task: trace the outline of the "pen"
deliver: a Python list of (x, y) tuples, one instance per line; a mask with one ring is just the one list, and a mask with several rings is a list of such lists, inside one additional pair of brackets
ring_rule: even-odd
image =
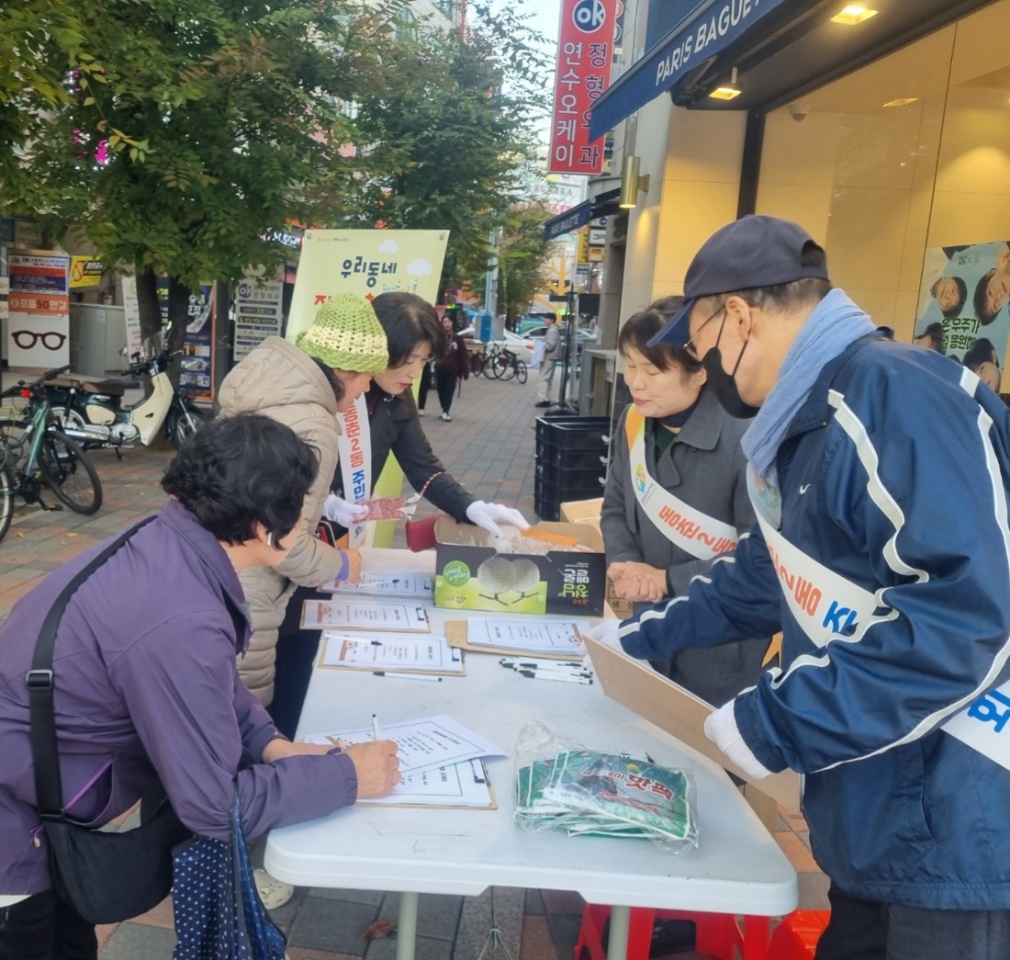
[(522, 676), (533, 679), (541, 679), (589, 685), (593, 683), (592, 678), (585, 677), (560, 673), (543, 672), (539, 673), (532, 671), (518, 671)]
[(376, 742), (380, 739), (380, 735), (379, 726), (376, 713), (372, 713), (372, 719), (371, 717), (373, 738)]
[(434, 682), (441, 682), (443, 677), (437, 676), (431, 676), (419, 674), (402, 673), (398, 672), (373, 671), (373, 676), (390, 677), (400, 679), (416, 680)]

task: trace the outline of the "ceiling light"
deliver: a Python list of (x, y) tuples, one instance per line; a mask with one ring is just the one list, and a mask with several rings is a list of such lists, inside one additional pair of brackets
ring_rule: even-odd
[(712, 98), (726, 101), (731, 100), (740, 95), (742, 92), (737, 85), (737, 67), (732, 67), (731, 82), (727, 85), (721, 85), (709, 93), (709, 97)]
[(904, 98), (897, 98), (886, 102), (882, 105), (884, 108), (904, 106), (918, 101), (919, 97), (908, 97)]
[(847, 25), (857, 25), (875, 16), (879, 11), (869, 8), (862, 4), (848, 4), (836, 15), (830, 18), (832, 22)]

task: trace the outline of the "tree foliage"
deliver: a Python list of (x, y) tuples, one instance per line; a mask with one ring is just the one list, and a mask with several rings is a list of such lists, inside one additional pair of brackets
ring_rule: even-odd
[(313, 224), (345, 217), (354, 163), (342, 149), (356, 136), (342, 104), (374, 81), (375, 49), (384, 42), (380, 12), (365, 14), (349, 0), (278, 3), (267, 0), (96, 0), (76, 7), (87, 50), (61, 52), (66, 84), (57, 97), (27, 90), (20, 104), (33, 118), (16, 136), (22, 179), (0, 179), (0, 194), (21, 210), (32, 210), (57, 229), (76, 225), (84, 230), (104, 260), (136, 264), (144, 327), (157, 324), (154, 278), (164, 272), (182, 288), (195, 289), (202, 280), (233, 280), (252, 267), (277, 265), (287, 253), (278, 239), (291, 221)]
[(550, 243), (544, 239), (544, 224), (551, 215), (545, 203), (517, 202), (506, 210), (497, 248), (498, 276), (498, 311), (505, 314), (506, 326), (514, 330), (518, 320), (529, 311), (530, 304), (534, 297), (545, 285), (545, 269)]

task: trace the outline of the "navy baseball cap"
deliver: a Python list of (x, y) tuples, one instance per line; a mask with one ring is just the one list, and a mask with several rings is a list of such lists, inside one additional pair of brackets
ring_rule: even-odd
[(685, 346), (690, 338), (688, 315), (696, 300), (703, 297), (749, 289), (768, 287), (805, 278), (829, 279), (826, 265), (803, 265), (803, 253), (811, 248), (821, 249), (803, 228), (793, 222), (765, 215), (751, 215), (729, 223), (710, 237), (700, 249), (689, 266), (684, 283), (685, 302), (677, 316), (649, 341), (649, 347), (664, 343), (674, 346)]

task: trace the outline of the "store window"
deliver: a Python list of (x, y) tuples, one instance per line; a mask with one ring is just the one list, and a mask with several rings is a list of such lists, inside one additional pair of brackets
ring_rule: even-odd
[(908, 340), (941, 326), (945, 351), (963, 359), (977, 341), (988, 340), (1005, 366), (1010, 321), (1010, 124), (1010, 0), (1001, 1), (768, 115), (756, 210), (800, 221), (827, 248), (832, 279), (881, 324), (893, 327), (899, 339)]

